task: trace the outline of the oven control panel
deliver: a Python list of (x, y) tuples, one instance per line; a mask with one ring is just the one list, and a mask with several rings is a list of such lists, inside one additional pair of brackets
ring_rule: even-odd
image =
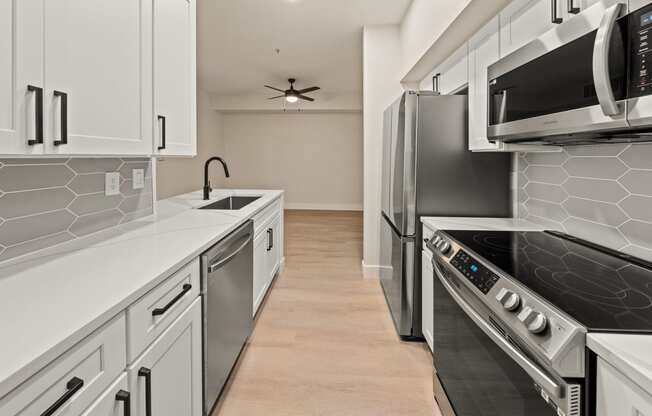
[(480, 263), (476, 261), (467, 253), (463, 250), (459, 250), (454, 257), (450, 260), (450, 264), (463, 274), (470, 282), (484, 294), (488, 294), (499, 279), (499, 276), (494, 273)]

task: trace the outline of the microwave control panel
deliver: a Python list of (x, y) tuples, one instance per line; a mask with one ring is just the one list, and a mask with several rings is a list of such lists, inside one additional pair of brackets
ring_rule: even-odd
[(638, 10), (629, 16), (630, 50), (630, 64), (631, 69), (630, 78), (629, 97), (639, 97), (652, 94), (652, 53), (652, 4)]

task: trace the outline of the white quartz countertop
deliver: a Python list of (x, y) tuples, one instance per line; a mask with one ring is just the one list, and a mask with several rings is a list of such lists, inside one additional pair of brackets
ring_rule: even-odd
[[(282, 195), (284, 191), (252, 190), (216, 190), (211, 195), (211, 201), (203, 201), (201, 191), (157, 202), (157, 214), (100, 233), (43, 251), (0, 267), (0, 335), (0, 399), (9, 392), (61, 354), (94, 331), (133, 302), (257, 213), (271, 202)], [(198, 210), (194, 209), (231, 195), (263, 196), (239, 211)]]
[(602, 359), (617, 369), (627, 377), (648, 393), (652, 394), (652, 335), (630, 334), (603, 334), (593, 333), (587, 335), (587, 346), (593, 351)]
[(519, 231), (535, 231), (542, 230), (542, 226), (533, 223), (523, 219), (507, 218), (474, 218), (452, 217), (422, 217), (421, 222), (433, 231), (438, 230), (496, 230)]

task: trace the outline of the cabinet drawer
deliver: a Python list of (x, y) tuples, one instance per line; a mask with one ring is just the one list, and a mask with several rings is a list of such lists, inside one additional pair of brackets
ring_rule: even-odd
[(272, 203), (272, 204), (265, 208), (259, 213), (254, 216), (254, 235), (258, 235), (262, 231), (263, 231), (266, 224), (273, 219), (275, 215), (280, 215), (281, 211), (280, 206), (280, 202), (277, 200)]
[(628, 415), (637, 416), (652, 415), (652, 396), (646, 392), (619, 371), (601, 359), (598, 359), (596, 395), (597, 403), (597, 416), (603, 416)]
[(161, 334), (193, 301), (200, 294), (200, 266), (199, 257), (185, 266), (165, 281), (145, 295), (127, 309), (128, 335), (127, 357), (129, 363), (133, 362), (143, 350)]
[[(84, 412), (82, 416), (127, 416), (125, 410), (127, 405), (131, 406), (132, 396), (128, 392), (128, 382), (127, 373), (123, 372), (121, 376)], [(120, 393), (120, 401), (118, 394)]]
[(0, 414), (4, 416), (39, 416), (53, 406), (59, 407), (55, 416), (78, 416), (119, 376), (126, 366), (126, 324), (124, 313), (120, 315), (50, 364), (26, 382), (3, 398), (0, 402)]

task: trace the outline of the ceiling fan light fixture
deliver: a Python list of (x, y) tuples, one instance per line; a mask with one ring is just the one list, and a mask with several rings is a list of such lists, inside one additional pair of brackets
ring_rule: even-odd
[(292, 103), (296, 103), (298, 101), (298, 97), (295, 95), (289, 94), (285, 96), (287, 102)]

